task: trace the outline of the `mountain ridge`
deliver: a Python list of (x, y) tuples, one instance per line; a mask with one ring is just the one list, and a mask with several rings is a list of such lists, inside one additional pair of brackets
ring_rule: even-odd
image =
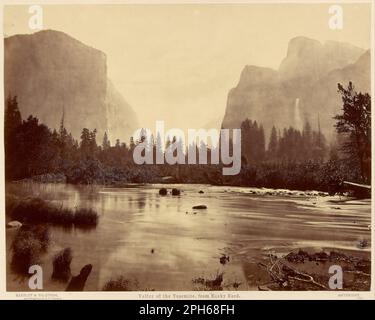
[[(63, 111), (67, 130), (72, 133), (74, 137), (78, 139), (83, 128), (98, 129), (98, 143), (106, 131), (113, 143), (116, 138), (128, 142), (131, 135), (138, 125), (138, 120), (134, 111), (124, 98), (119, 98), (120, 95), (108, 78), (107, 71), (107, 59), (106, 54), (95, 48), (91, 47), (63, 32), (54, 30), (44, 30), (31, 34), (21, 34), (8, 37), (4, 39), (4, 77), (5, 97), (17, 94), (21, 113), (24, 119), (30, 114), (38, 117), (40, 121), (52, 128), (58, 128)], [(116, 116), (112, 116), (115, 110)]]
[(317, 129), (319, 119), (322, 130), (330, 141), (335, 137), (333, 116), (341, 110), (340, 98), (337, 92), (337, 82), (347, 85), (347, 82), (352, 81), (358, 90), (369, 91), (371, 82), (370, 73), (370, 57), (369, 50), (365, 50), (349, 44), (335, 41), (327, 41), (322, 44), (316, 40), (305, 37), (295, 37), (289, 42), (286, 56), (282, 60), (278, 69), (248, 65), (244, 67), (240, 75), (240, 79), (237, 85), (228, 92), (227, 105), (222, 123), (222, 128), (240, 128), (241, 122), (248, 118), (264, 125), (267, 138), (273, 125), (281, 129), (291, 126), (301, 130), (304, 123), (308, 120), (312, 126)]

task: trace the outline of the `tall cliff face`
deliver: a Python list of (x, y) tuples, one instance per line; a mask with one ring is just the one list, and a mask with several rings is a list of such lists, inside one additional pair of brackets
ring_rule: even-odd
[(127, 142), (131, 133), (138, 127), (138, 122), (133, 110), (119, 94), (107, 78), (106, 55), (100, 51), (86, 45), (61, 32), (48, 30), (28, 35), (18, 35), (6, 38), (4, 46), (5, 50), (4, 55), (5, 62), (4, 69), (5, 96), (17, 94), (21, 113), (24, 119), (31, 114), (38, 117), (40, 121), (52, 128), (58, 128), (64, 111), (65, 126), (75, 137), (79, 139), (82, 128), (97, 129), (99, 144), (105, 131), (109, 133), (112, 140), (118, 138)]
[(287, 55), (280, 64), (279, 71), (280, 75), (283, 80), (287, 80), (299, 78), (317, 80), (329, 72), (335, 69), (344, 67), (349, 64), (354, 63), (364, 51), (364, 50), (349, 44), (332, 41), (328, 41), (323, 44), (316, 40), (303, 37), (297, 37), (289, 41)]
[(249, 118), (262, 123), (268, 136), (273, 124), (280, 129), (291, 126), (301, 129), (307, 119), (311, 124), (316, 130), (318, 115), (323, 133), (330, 139), (334, 132), (334, 121), (332, 117), (340, 111), (341, 105), (340, 97), (337, 92), (337, 83), (347, 84), (349, 80), (353, 82), (357, 90), (370, 92), (371, 83), (370, 70), (370, 53), (348, 44), (331, 41), (322, 44), (318, 41), (302, 37), (291, 39), (288, 48), (287, 55), (280, 64), (279, 70), (251, 66), (247, 66), (243, 69), (238, 85), (229, 92), (226, 111), (222, 124), (223, 128), (238, 128), (243, 120)]
[(139, 126), (136, 114), (131, 107), (117, 90), (113, 84), (109, 79), (107, 83), (106, 103), (107, 111), (107, 130), (109, 133), (109, 137), (113, 145), (118, 137), (124, 142), (124, 134), (125, 132), (126, 141), (127, 145), (130, 137)]

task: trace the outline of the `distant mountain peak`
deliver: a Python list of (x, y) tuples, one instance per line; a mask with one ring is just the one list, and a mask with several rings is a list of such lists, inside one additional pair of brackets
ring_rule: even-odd
[(281, 129), (291, 126), (299, 129), (302, 123), (309, 120), (313, 128), (317, 129), (317, 120), (319, 114), (321, 129), (329, 139), (334, 131), (333, 122), (333, 116), (339, 113), (341, 100), (337, 92), (337, 82), (346, 84), (351, 80), (358, 90), (369, 92), (371, 83), (370, 78), (370, 52), (347, 43), (332, 41), (321, 42), (305, 37), (295, 37), (289, 41), (286, 57), (282, 61), (278, 70), (250, 65), (245, 66), (241, 73), (238, 85), (228, 92), (227, 106), (222, 124), (222, 128), (239, 128), (242, 121), (248, 118), (264, 125), (266, 135), (268, 136), (273, 125)]
[(335, 69), (344, 67), (349, 64), (354, 63), (365, 50), (344, 42), (332, 41), (327, 41), (323, 44), (317, 40), (312, 39), (300, 36), (294, 38), (289, 41), (286, 57), (282, 61), (279, 68), (280, 76), (285, 80), (296, 78), (302, 78), (306, 77), (316, 80), (328, 72)]
[(251, 65), (246, 65), (242, 71), (240, 77), (239, 86), (246, 86), (255, 84), (266, 83), (277, 81), (278, 77), (278, 72), (275, 70), (270, 68)]
[[(21, 113), (24, 119), (31, 114), (37, 117), (51, 128), (58, 128), (62, 114), (62, 107), (65, 111), (65, 124), (68, 131), (72, 132), (75, 138), (79, 138), (81, 131), (84, 127), (92, 130), (96, 128), (98, 132), (98, 142), (100, 142), (105, 131), (109, 134), (112, 140), (119, 138), (127, 143), (131, 134), (138, 126), (138, 122), (134, 112), (109, 81), (107, 77), (107, 64), (106, 55), (101, 51), (86, 45), (80, 41), (63, 32), (54, 30), (44, 30), (32, 34), (14, 35), (5, 39), (4, 50), (5, 68), (5, 95), (17, 95)], [(111, 136), (111, 132), (117, 135)]]

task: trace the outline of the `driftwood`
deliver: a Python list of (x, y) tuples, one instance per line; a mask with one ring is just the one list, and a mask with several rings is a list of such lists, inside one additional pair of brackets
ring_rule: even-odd
[(367, 189), (371, 190), (371, 185), (360, 184), (346, 181), (343, 181), (344, 184), (349, 185), (355, 187)]
[(328, 288), (322, 284), (318, 282), (310, 275), (297, 270), (284, 262), (283, 262), (282, 258), (278, 258), (270, 254), (269, 256), (270, 262), (269, 264), (259, 263), (259, 265), (265, 268), (273, 282), (257, 287), (261, 291), (273, 291), (268, 286), (273, 284), (277, 284), (281, 287), (290, 287), (290, 280), (299, 281), (311, 284), (328, 291)]
[(352, 273), (361, 275), (369, 277), (371, 277), (371, 274), (366, 273), (362, 271), (354, 270), (347, 270), (344, 272), (348, 273)]

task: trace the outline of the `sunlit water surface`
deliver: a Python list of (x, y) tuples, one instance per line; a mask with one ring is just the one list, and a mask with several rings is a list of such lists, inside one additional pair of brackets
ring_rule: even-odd
[[(64, 290), (66, 285), (49, 279), (52, 272), (52, 257), (59, 251), (67, 247), (73, 250), (72, 272), (76, 275), (84, 264), (93, 264), (93, 270), (87, 281), (85, 290), (101, 290), (107, 281), (121, 275), (132, 281), (136, 290), (196, 290), (193, 280), (199, 277), (212, 278), (218, 273), (224, 271), (226, 282), (241, 282), (240, 290), (252, 290), (257, 276), (254, 267), (260, 256), (272, 250), (287, 252), (296, 247), (340, 248), (356, 250), (359, 239), (370, 239), (370, 200), (341, 202), (339, 197), (276, 196), (250, 194), (250, 188), (222, 187), (203, 185), (167, 185), (169, 191), (173, 186), (183, 190), (181, 196), (161, 196), (157, 193), (161, 185), (131, 185), (121, 188), (56, 184), (18, 183), (7, 189), (20, 196), (37, 196), (67, 207), (87, 207), (96, 209), (100, 216), (99, 225), (93, 230), (67, 229), (54, 226), (50, 227), (52, 242), (48, 251), (43, 257), (44, 290)], [(9, 265), (11, 254), (10, 246), (16, 230), (7, 229), (8, 265), (7, 282), (8, 290), (27, 290), (27, 281), (13, 273)], [(219, 262), (222, 254), (230, 255), (230, 261), (224, 265)], [(193, 210), (192, 206), (206, 204), (207, 210)]]

